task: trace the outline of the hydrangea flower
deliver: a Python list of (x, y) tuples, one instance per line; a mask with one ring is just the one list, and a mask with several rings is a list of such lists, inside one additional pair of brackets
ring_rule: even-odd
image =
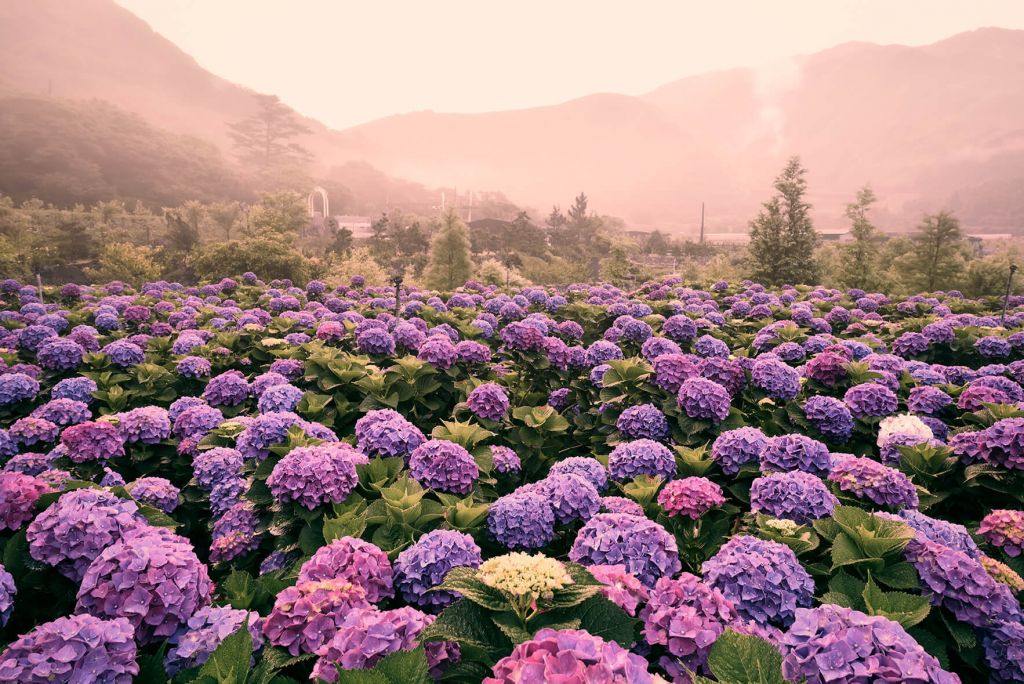
[(337, 579), (343, 579), (359, 586), (363, 591), (367, 600), (375, 604), (394, 595), (394, 571), (386, 554), (374, 544), (348, 536), (336, 539), (329, 544), (319, 549), (301, 566), (298, 577), (299, 581), (315, 581)]
[(710, 510), (725, 503), (725, 498), (719, 485), (704, 477), (689, 477), (669, 482), (661, 490), (657, 498), (658, 503), (670, 517), (678, 516), (690, 518), (696, 520)]
[(593, 577), (604, 585), (600, 590), (603, 596), (622, 608), (631, 616), (636, 616), (640, 604), (647, 603), (649, 596), (648, 589), (631, 573), (627, 571), (623, 565), (591, 565), (587, 569)]
[(425, 442), (416, 448), (409, 457), (410, 476), (424, 486), (438, 491), (463, 495), (468, 494), (479, 475), (479, 469), (472, 455), (461, 445), (443, 440), (432, 439)]
[(635, 500), (617, 496), (606, 496), (601, 498), (601, 508), (602, 512), (613, 513), (620, 513), (642, 517), (646, 516), (643, 509)]
[(866, 499), (878, 505), (894, 508), (916, 508), (920, 502), (916, 488), (908, 476), (901, 472), (871, 459), (837, 455), (833, 460), (832, 468), (827, 477), (829, 481), (837, 484), (842, 491), (850, 493), (860, 499)]
[(588, 480), (599, 491), (606, 490), (608, 478), (607, 470), (596, 458), (577, 456), (564, 459), (551, 466), (549, 475), (564, 475), (569, 474), (578, 475)]
[(997, 581), (1007, 586), (1015, 593), (1019, 593), (1024, 591), (1024, 579), (1020, 575), (1007, 565), (986, 555), (982, 555), (978, 558), (980, 562), (990, 576)]
[(489, 506), (487, 524), (490, 535), (500, 544), (509, 549), (537, 549), (546, 546), (554, 537), (555, 515), (552, 505), (543, 494), (535, 490), (519, 490), (498, 499)]
[(810, 684), (863, 681), (900, 683), (905, 682), (925, 682), (937, 684), (959, 684), (959, 677), (942, 669), (938, 660), (927, 652), (896, 622), (882, 616), (869, 616), (859, 611), (831, 604), (825, 604), (813, 609), (798, 608), (795, 620), (783, 637), (784, 654), (783, 675), (790, 681), (804, 681)]
[(55, 682), (94, 682), (98, 684), (130, 684), (139, 672), (133, 626), (126, 618), (106, 620), (90, 615), (79, 614), (69, 617), (61, 617), (37, 626), (11, 643), (0, 655), (0, 682), (15, 684), (51, 684)]
[(409, 607), (402, 607), (393, 610), (381, 611), (374, 608), (357, 609), (348, 614), (331, 639), (315, 652), (319, 657), (314, 666), (312, 676), (326, 682), (337, 682), (339, 670), (356, 670), (372, 668), (386, 655), (399, 651), (416, 648), (418, 634), (436, 618)]
[(304, 391), (290, 384), (285, 383), (266, 388), (257, 401), (257, 408), (260, 413), (277, 412), (287, 412), (294, 411), (304, 396)]
[(247, 622), (255, 651), (262, 646), (261, 619), (258, 613), (226, 607), (209, 606), (200, 609), (187, 620), (168, 640), (168, 648), (164, 661), (164, 668), (168, 675), (173, 676), (182, 670), (201, 666), (224, 640)]
[(761, 455), (768, 443), (768, 438), (760, 429), (753, 427), (743, 427), (721, 433), (716, 439), (712, 446), (711, 457), (727, 475), (735, 475), (744, 464), (760, 462)]
[(624, 438), (632, 440), (637, 439), (649, 439), (657, 441), (665, 439), (669, 433), (668, 420), (662, 411), (652, 404), (643, 404), (627, 408), (620, 415), (616, 423), (617, 428)]
[(531, 486), (541, 493), (551, 503), (557, 524), (566, 524), (575, 520), (587, 520), (599, 511), (600, 505), (600, 495), (595, 486), (585, 477), (575, 474), (559, 474), (555, 473)]
[(785, 627), (792, 622), (797, 608), (811, 606), (814, 592), (814, 582), (790, 548), (783, 544), (746, 535), (736, 535), (725, 543), (714, 556), (703, 563), (702, 572), (705, 581), (721, 591), (726, 598), (733, 602), (738, 613), (743, 617), (761, 624), (770, 623)]
[(550, 600), (554, 592), (574, 583), (573, 579), (562, 562), (539, 553), (532, 555), (520, 552), (514, 552), (486, 560), (479, 567), (477, 579), (489, 586), (518, 598), (527, 598), (532, 603), (543, 597)]
[(139, 644), (147, 644), (171, 636), (196, 610), (210, 604), (213, 587), (206, 568), (197, 558), (189, 541), (163, 528), (141, 526), (125, 531), (120, 540), (105, 548), (86, 569), (77, 594), (76, 610), (107, 618), (126, 617), (135, 629), (135, 637)]
[(675, 476), (677, 466), (675, 457), (671, 451), (664, 445), (649, 439), (640, 439), (634, 441), (621, 443), (615, 447), (608, 457), (608, 467), (613, 479), (621, 481), (630, 480), (640, 475), (647, 475), (669, 479)]
[(866, 383), (850, 387), (844, 395), (844, 401), (855, 418), (882, 417), (895, 413), (898, 407), (898, 398), (892, 390), (878, 383)]
[(26, 521), (32, 520), (35, 514), (34, 509), (36, 502), (40, 496), (53, 490), (46, 482), (36, 477), (17, 472), (4, 471), (0, 473), (0, 531), (7, 530), (18, 531)]
[(752, 384), (765, 392), (770, 398), (784, 402), (794, 399), (800, 392), (800, 376), (797, 371), (781, 361), (769, 356), (756, 360), (751, 369), (751, 378)]
[(764, 473), (799, 470), (816, 475), (826, 475), (831, 467), (831, 456), (826, 445), (805, 435), (795, 434), (788, 434), (769, 438), (760, 455), (760, 469)]
[(708, 420), (717, 423), (728, 417), (731, 404), (731, 397), (728, 391), (721, 385), (713, 381), (702, 378), (688, 378), (681, 383), (677, 396), (677, 401), (681, 409), (691, 418), (699, 420)]
[(40, 390), (40, 386), (37, 380), (29, 375), (15, 372), (11, 373), (0, 374), (0, 407), (9, 406), (20, 402), (34, 399)]
[(586, 565), (622, 565), (645, 585), (651, 588), (661, 576), (672, 576), (682, 569), (676, 539), (657, 523), (648, 519), (621, 513), (603, 513), (593, 516), (580, 530), (569, 553), (569, 560)]
[(1012, 470), (1024, 470), (1024, 418), (1007, 418), (998, 421), (988, 428), (984, 430), (979, 438), (981, 452), (986, 461), (992, 464)]
[(819, 477), (800, 471), (772, 473), (754, 480), (750, 492), (750, 508), (752, 512), (762, 512), (772, 517), (792, 520), (801, 525), (809, 523), (813, 520), (831, 515), (838, 501)]
[(284, 456), (274, 467), (266, 482), (272, 495), (280, 502), (294, 502), (310, 510), (324, 504), (343, 502), (359, 482), (351, 447), (331, 443), (308, 447), (297, 447)]
[(277, 595), (272, 610), (263, 622), (262, 633), (270, 644), (286, 649), (293, 657), (305, 653), (314, 653), (333, 638), (347, 616), (360, 609), (370, 608), (365, 591), (358, 585), (341, 578), (318, 580), (301, 580), (295, 585), (284, 589)]
[(120, 432), (116, 426), (106, 421), (88, 421), (66, 428), (61, 435), (61, 443), (67, 450), (67, 455), (73, 463), (83, 463), (119, 457), (124, 455), (124, 442)]
[(984, 652), (985, 661), (990, 669), (990, 681), (994, 684), (1012, 684), (1024, 681), (1024, 624), (1018, 621), (1008, 621), (1000, 623), (993, 628), (985, 632), (982, 641)]
[(126, 489), (133, 498), (144, 504), (152, 506), (166, 513), (171, 513), (178, 506), (180, 495), (178, 488), (165, 478), (152, 476), (138, 479), (126, 485)]
[(496, 663), (490, 676), (483, 680), (483, 684), (517, 684), (527, 682), (558, 682), (566, 684), (584, 684), (588, 682), (620, 682), (624, 684), (653, 684), (656, 680), (648, 673), (646, 661), (640, 656), (631, 653), (612, 641), (606, 641), (583, 630), (556, 630), (544, 627), (529, 640), (517, 645), (510, 654)]
[(156, 444), (168, 438), (171, 432), (171, 423), (168, 413), (165, 409), (155, 406), (147, 406), (134, 409), (118, 415), (119, 429), (126, 443)]
[(9, 573), (3, 565), (0, 565), (0, 628), (4, 627), (7, 623), (13, 610), (14, 601), (17, 591), (13, 576)]
[(1011, 557), (1017, 557), (1024, 553), (1024, 511), (1000, 509), (991, 512), (981, 520), (978, 532), (988, 543), (1000, 549)]
[(846, 404), (836, 398), (822, 395), (816, 395), (808, 398), (803, 407), (805, 416), (819, 432), (827, 438), (840, 442), (845, 442), (851, 437), (854, 426), (854, 418)]
[(394, 565), (395, 587), (408, 603), (427, 609), (443, 608), (458, 598), (460, 594), (448, 590), (429, 591), (441, 583), (450, 569), (457, 567), (478, 567), (482, 561), (481, 550), (469, 535), (453, 530), (438, 529), (424, 534), (412, 545), (399, 554)]
[(251, 390), (248, 382), (239, 370), (228, 370), (212, 378), (204, 390), (202, 397), (211, 406), (237, 406), (247, 399)]
[(494, 421), (500, 421), (509, 407), (509, 398), (502, 387), (494, 383), (485, 383), (478, 386), (468, 395), (467, 406), (478, 417)]
[(401, 457), (407, 460), (414, 450), (427, 441), (425, 435), (414, 425), (399, 415), (398, 417), (372, 423), (367, 426), (362, 436), (359, 436), (357, 428), (358, 448), (369, 456), (392, 457)]
[(521, 462), (517, 454), (511, 449), (505, 446), (493, 445), (490, 448), (493, 467), (496, 472), (500, 474), (509, 474), (518, 473), (521, 469)]

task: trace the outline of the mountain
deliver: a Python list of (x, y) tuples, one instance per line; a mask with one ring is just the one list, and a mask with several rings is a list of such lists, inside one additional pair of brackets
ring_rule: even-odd
[[(953, 207), (970, 229), (1019, 230), (1024, 222), (1024, 119), (1020, 115), (1024, 101), (1024, 31), (981, 29), (921, 47), (851, 43), (766, 68), (729, 70), (682, 79), (640, 96), (597, 94), (551, 106), (477, 114), (418, 112), (397, 115), (338, 132), (305, 118), (312, 132), (299, 142), (315, 153), (320, 176), (333, 169), (359, 170), (361, 187), (382, 180), (368, 190), (376, 197), (392, 197), (385, 187), (395, 177), (436, 187), (503, 191), (517, 203), (544, 208), (568, 204), (576, 193), (585, 191), (597, 212), (623, 216), (632, 224), (693, 232), (705, 201), (710, 231), (741, 229), (771, 191), (771, 181), (789, 155), (799, 154), (809, 170), (810, 199), (820, 226), (843, 226), (842, 208), (867, 181), (881, 198), (876, 216), (887, 229), (912, 229), (924, 211)], [(194, 136), (214, 143), (230, 158), (225, 125), (253, 112), (253, 91), (216, 77), (113, 0), (0, 0), (0, 94), (107, 100), (171, 134)]]

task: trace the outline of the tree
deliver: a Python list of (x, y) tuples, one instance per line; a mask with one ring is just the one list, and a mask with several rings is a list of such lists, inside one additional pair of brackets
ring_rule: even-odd
[(657, 229), (649, 235), (644, 248), (645, 252), (651, 254), (664, 254), (669, 251), (670, 247), (669, 243), (664, 234)]
[(863, 289), (875, 289), (878, 285), (878, 251), (875, 241), (875, 228), (867, 215), (877, 198), (870, 187), (866, 185), (857, 192), (856, 201), (847, 205), (845, 214), (851, 223), (852, 244), (845, 246), (843, 263), (844, 281), (848, 286)]
[(328, 251), (338, 254), (346, 254), (351, 251), (353, 244), (353, 233), (348, 227), (339, 227), (333, 233), (333, 237)]
[(472, 264), (470, 256), (470, 242), (466, 228), (455, 212), (450, 208), (443, 216), (441, 229), (434, 238), (431, 244), (428, 264), (426, 272), (426, 282), (430, 287), (443, 291), (451, 291), (465, 282), (472, 276)]
[(241, 216), (241, 206), (237, 201), (216, 203), (209, 206), (208, 211), (210, 217), (223, 234), (224, 241), (230, 241), (232, 237), (232, 231), (234, 227), (238, 222)]
[(262, 194), (259, 202), (251, 211), (246, 232), (250, 235), (257, 235), (270, 233), (294, 238), (300, 236), (305, 230), (309, 223), (306, 207), (304, 200), (298, 193), (289, 191)]
[(952, 289), (963, 272), (965, 260), (962, 251), (962, 242), (963, 236), (958, 219), (949, 212), (941, 210), (939, 213), (925, 216), (914, 239), (916, 247), (905, 259), (910, 283), (915, 289), (931, 292), (938, 288)]
[(252, 116), (229, 125), (229, 133), (240, 161), (255, 168), (263, 175), (299, 168), (312, 160), (312, 154), (306, 149), (291, 140), (297, 136), (310, 133), (310, 129), (298, 120), (293, 110), (281, 103), (277, 96), (256, 94), (257, 111)]
[(567, 223), (574, 227), (582, 227), (587, 223), (588, 217), (588, 197), (582, 192), (575, 198), (573, 206), (568, 211)]
[(553, 228), (559, 228), (565, 225), (567, 220), (565, 216), (558, 205), (552, 207), (553, 208), (546, 221), (547, 225)]
[(179, 211), (169, 209), (164, 211), (167, 224), (167, 234), (166, 238), (167, 246), (171, 251), (188, 254), (195, 248), (199, 241), (199, 232), (198, 225), (184, 219)]
[(298, 252), (284, 236), (269, 233), (237, 240), (212, 244), (194, 252), (187, 263), (201, 281), (216, 281), (226, 276), (238, 276), (250, 270), (265, 279), (289, 279), (296, 283), (304, 283), (315, 274), (315, 263)]
[(810, 205), (803, 200), (806, 190), (805, 170), (802, 166), (798, 157), (792, 157), (773, 184), (777, 194), (763, 204), (763, 209), (750, 225), (750, 253), (754, 267), (753, 277), (764, 284), (775, 285), (783, 283), (798, 284), (815, 284), (819, 279), (819, 269), (813, 255), (818, 240), (809, 213)]
[(156, 280), (160, 275), (160, 269), (154, 258), (154, 252), (150, 247), (133, 245), (125, 243), (111, 243), (102, 248), (96, 268), (88, 268), (84, 271), (91, 282), (101, 284), (117, 280), (138, 286), (145, 282)]

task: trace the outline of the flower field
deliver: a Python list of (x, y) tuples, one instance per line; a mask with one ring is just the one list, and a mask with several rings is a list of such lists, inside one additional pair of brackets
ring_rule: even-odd
[(603, 284), (505, 291), (471, 282), (453, 294), (366, 287), (359, 276), (341, 288), (262, 281), (250, 273), (199, 288), (167, 283), (36, 289), (8, 279), (0, 287), (0, 682), (195, 682), (220, 684), (498, 682), (809, 682), (1024, 682), (1024, 298), (999, 299), (971, 300), (954, 291), (899, 299), (876, 293), (719, 282), (704, 290), (669, 277), (628, 292)]

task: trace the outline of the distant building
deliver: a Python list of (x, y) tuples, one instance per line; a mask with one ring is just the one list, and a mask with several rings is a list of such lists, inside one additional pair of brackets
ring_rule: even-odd
[(995, 245), (1000, 242), (1014, 239), (1015, 235), (1007, 233), (976, 233), (972, 234), (967, 234), (965, 237), (968, 243), (974, 248), (978, 255), (983, 255), (991, 253), (995, 249)]
[(819, 239), (823, 242), (849, 242), (853, 240), (852, 233), (848, 230), (842, 230), (838, 231), (818, 231)]
[(350, 215), (333, 215), (338, 229), (346, 228), (351, 231), (354, 239), (369, 238), (372, 234), (372, 221), (371, 217)]

